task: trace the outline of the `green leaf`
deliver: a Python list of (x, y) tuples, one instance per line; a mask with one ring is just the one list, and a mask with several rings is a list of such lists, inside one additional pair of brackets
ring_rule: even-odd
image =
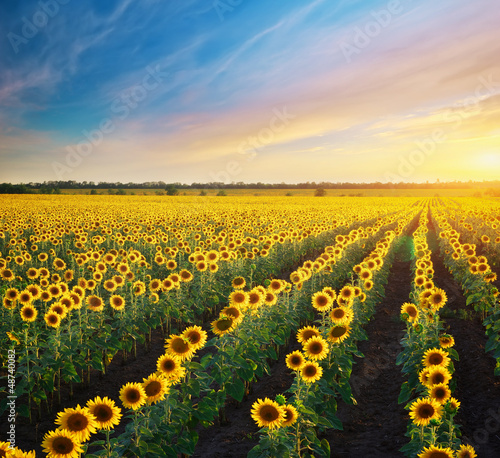
[(398, 404), (406, 403), (410, 398), (412, 393), (412, 389), (408, 382), (404, 382), (401, 389), (400, 394), (398, 398)]
[(227, 389), (228, 396), (229, 395), (234, 399), (240, 403), (243, 399), (245, 392), (245, 387), (244, 383), (240, 378), (236, 377), (229, 383), (226, 389)]

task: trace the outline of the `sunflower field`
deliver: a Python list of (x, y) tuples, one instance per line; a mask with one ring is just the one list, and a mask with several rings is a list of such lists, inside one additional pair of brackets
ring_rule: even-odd
[[(144, 457), (219, 456), (280, 457), (387, 456), (467, 458), (500, 455), (500, 443), (491, 427), (481, 436), (477, 424), (488, 420), (490, 404), (500, 397), (500, 314), (498, 273), (500, 262), (500, 203), (495, 199), (390, 197), (229, 197), (77, 196), (0, 196), (1, 402), (0, 457)], [(389, 316), (395, 332), (387, 335), (397, 349), (382, 370), (367, 355), (382, 352), (383, 314)], [(473, 359), (466, 355), (477, 344), (482, 381), (492, 390), (482, 398), (467, 379)], [(392, 412), (379, 411), (363, 393), (373, 393), (396, 406)], [(356, 416), (369, 429), (364, 436), (350, 424)], [(381, 382), (382, 373), (399, 375), (390, 386)], [(397, 421), (397, 427), (385, 426), (383, 419), (370, 424), (369, 416)], [(476, 331), (473, 343), (462, 333)], [(475, 427), (467, 413), (476, 410)], [(362, 362), (369, 372), (359, 372)]]

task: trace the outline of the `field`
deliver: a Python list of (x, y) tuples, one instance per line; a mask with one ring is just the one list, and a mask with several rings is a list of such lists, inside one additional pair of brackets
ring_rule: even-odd
[[(437, 457), (500, 457), (500, 280), (500, 202), (496, 199), (471, 197), (476, 190), (357, 190), (329, 190), (326, 197), (312, 197), (314, 190), (233, 191), (224, 197), (190, 195), (170, 197), (138, 194), (125, 196), (95, 195), (25, 195), (0, 197), (1, 397), (0, 456), (175, 457)], [(9, 456), (7, 439), (27, 453)]]

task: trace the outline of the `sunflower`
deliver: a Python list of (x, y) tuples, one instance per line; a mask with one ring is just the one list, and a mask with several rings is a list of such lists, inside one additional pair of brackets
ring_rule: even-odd
[(497, 279), (497, 274), (493, 272), (488, 272), (490, 273), (486, 273), (483, 277), (483, 280), (488, 283), (495, 282)]
[(13, 281), (15, 278), (15, 276), (11, 269), (0, 269), (0, 277), (4, 280), (9, 281)]
[(208, 263), (205, 261), (198, 261), (196, 264), (196, 268), (199, 272), (203, 272), (207, 270), (208, 268)]
[(157, 369), (161, 374), (165, 378), (170, 381), (174, 381), (180, 378), (185, 374), (185, 370), (181, 364), (181, 360), (177, 356), (166, 353), (159, 357), (157, 361)]
[(260, 306), (264, 303), (265, 294), (254, 288), (248, 294), (248, 302), (250, 307), (254, 309), (258, 308)]
[(464, 444), (460, 445), (460, 449), (457, 451), (456, 458), (475, 458), (478, 456), (477, 455), (474, 448), (470, 445), (467, 445)]
[(103, 283), (103, 287), (109, 292), (115, 292), (118, 287), (118, 286), (113, 279), (108, 279)]
[(194, 351), (196, 351), (204, 347), (206, 343), (207, 339), (207, 332), (203, 330), (200, 326), (195, 325), (190, 327), (186, 328), (181, 335), (184, 339), (188, 339)]
[(278, 300), (278, 296), (272, 291), (267, 291), (264, 296), (264, 303), (269, 306), (272, 306), (276, 304)]
[(236, 325), (234, 321), (233, 317), (222, 315), (220, 315), (219, 318), (211, 323), (212, 327), (212, 331), (219, 336), (221, 336), (227, 333), (232, 331)]
[(139, 281), (134, 282), (133, 287), (132, 285), (132, 290), (135, 296), (139, 296), (144, 294), (146, 291), (146, 286), (144, 282), (139, 280)]
[(330, 318), (333, 324), (340, 325), (346, 323), (350, 323), (352, 320), (352, 313), (350, 308), (342, 306), (340, 306), (331, 310), (330, 314)]
[(103, 300), (99, 297), (95, 295), (91, 295), (86, 298), (86, 301), (89, 309), (95, 312), (99, 312), (103, 310), (104, 308), (104, 304)]
[(9, 450), (11, 450), (10, 443), (11, 442), (8, 442), (0, 441), (0, 457), (6, 457)]
[(401, 313), (403, 314), (405, 313), (409, 315), (408, 321), (413, 322), (418, 318), (418, 311), (417, 306), (411, 303), (404, 303), (401, 308)]
[(122, 296), (118, 295), (112, 295), (110, 298), (110, 306), (115, 310), (120, 311), (118, 310), (123, 310), (125, 306), (125, 300)]
[(300, 351), (296, 350), (286, 356), (286, 364), (289, 369), (294, 370), (300, 370), (305, 363), (306, 361), (304, 356)]
[(243, 319), (244, 315), (241, 310), (238, 306), (230, 306), (223, 308), (220, 313), (226, 316), (233, 318), (234, 323), (235, 325), (241, 323)]
[[(353, 287), (348, 285), (345, 285), (339, 292), (338, 297), (348, 301), (354, 299), (355, 295), (355, 291)], [(337, 301), (338, 303), (338, 298)]]
[(30, 304), (26, 304), (28, 305), (25, 305), (21, 308), (20, 313), (22, 320), (26, 322), (31, 322), (35, 321), (37, 316), (38, 312), (34, 306)]
[(448, 354), (444, 351), (438, 348), (427, 349), (423, 355), (422, 362), (425, 367), (434, 366), (440, 366), (445, 367), (449, 364), (450, 360)]
[(427, 381), (426, 385), (429, 386), (442, 383), (446, 384), (450, 381), (452, 377), (449, 371), (445, 368), (441, 366), (430, 366), (429, 371), (427, 377)]
[(276, 294), (280, 292), (284, 289), (284, 285), (282, 281), (277, 279), (273, 279), (270, 283), (269, 286), (269, 290), (272, 292), (276, 293)]
[(102, 430), (109, 430), (119, 424), (122, 415), (120, 408), (116, 406), (115, 402), (107, 397), (102, 398), (97, 397), (93, 400), (89, 400), (86, 406), (91, 414), (95, 417), (96, 425), (97, 429)]
[(248, 305), (248, 293), (245, 292), (240, 290), (237, 290), (232, 292), (229, 296), (229, 304), (233, 306), (235, 306), (244, 307)]
[(452, 397), (451, 396), (448, 400), (448, 408), (452, 411), (454, 412), (458, 410), (461, 404), (456, 398)]
[(49, 311), (44, 315), (44, 319), (47, 325), (54, 328), (58, 328), (60, 325), (61, 321), (61, 317), (58, 313)]
[(76, 408), (67, 408), (63, 411), (58, 413), (55, 423), (59, 425), (61, 429), (65, 429), (73, 434), (74, 439), (80, 442), (84, 442), (88, 440), (92, 434), (96, 433), (96, 428), (97, 424), (94, 417), (86, 407), (81, 408), (78, 404)]
[(438, 402), (433, 399), (429, 398), (420, 398), (411, 404), (410, 409), (410, 416), (413, 422), (418, 426), (427, 426), (431, 420), (438, 419), (441, 417), (442, 406)]
[(374, 284), (372, 280), (368, 280), (363, 283), (363, 288), (367, 291), (369, 291), (373, 288)]
[(359, 278), (363, 280), (364, 281), (371, 280), (373, 276), (372, 271), (368, 269), (362, 269), (358, 274)]
[(300, 344), (305, 342), (312, 337), (316, 336), (320, 336), (321, 334), (318, 328), (314, 326), (308, 326), (301, 328), (297, 333), (297, 340)]
[(454, 337), (448, 334), (444, 334), (439, 337), (439, 340), (441, 348), (450, 348), (454, 346), (455, 344)]
[(439, 288), (434, 288), (436, 289), (432, 290), (432, 294), (429, 296), (428, 300), (431, 306), (434, 310), (438, 310), (444, 306), (446, 304), (447, 300), (447, 296), (444, 290), (443, 290)]
[(18, 297), (20, 293), (18, 289), (14, 288), (10, 288), (6, 290), (4, 296), (5, 297), (11, 301), (15, 301)]
[(322, 360), (328, 356), (329, 348), (327, 341), (320, 336), (314, 336), (303, 343), (303, 351), (307, 357), (313, 360)]
[(125, 408), (136, 410), (143, 406), (147, 400), (147, 396), (145, 391), (143, 387), (140, 383), (133, 383), (129, 382), (121, 388), (119, 397), (123, 404)]
[(419, 287), (423, 287), (423, 286), (428, 279), (423, 275), (419, 275), (417, 276), (416, 276), (414, 281), (415, 285)]
[(173, 289), (174, 288), (174, 284), (171, 279), (167, 278), (162, 281), (162, 287), (163, 291), (169, 291)]
[(418, 458), (454, 458), (454, 451), (448, 447), (444, 448), (436, 445), (432, 445), (424, 448), (422, 452), (418, 454)]
[(436, 384), (429, 387), (428, 393), (429, 397), (435, 400), (441, 404), (441, 405), (445, 404), (451, 395), (451, 391), (447, 384), (442, 383), (440, 384)]
[(344, 324), (345, 325), (336, 325), (329, 329), (328, 334), (328, 340), (332, 342), (333, 343), (339, 343), (345, 340), (350, 334), (350, 328), (349, 326)]
[(73, 433), (65, 429), (57, 429), (59, 430), (49, 432), (45, 434), (42, 444), (43, 450), (47, 454), (47, 458), (78, 458), (83, 451), (80, 443), (75, 437)]
[(142, 385), (147, 397), (147, 401), (148, 405), (154, 404), (159, 401), (164, 399), (165, 396), (168, 392), (168, 382), (166, 378), (159, 376), (153, 373), (148, 376), (148, 378), (144, 378)]
[(330, 296), (332, 303), (336, 300), (337, 294), (333, 288), (327, 286), (322, 289), (322, 292), (326, 293), (329, 297)]
[(332, 298), (326, 293), (321, 291), (320, 292), (316, 292), (312, 297), (312, 306), (317, 310), (320, 312), (325, 312), (329, 310), (331, 307), (333, 302)]
[(193, 356), (195, 350), (193, 346), (188, 339), (178, 335), (172, 335), (166, 340), (165, 347), (167, 353), (177, 356), (182, 361), (189, 359)]
[(235, 277), (232, 282), (232, 287), (235, 289), (243, 289), (246, 285), (246, 281), (243, 277), (239, 276), (237, 277)]
[(49, 307), (48, 312), (52, 312), (58, 314), (63, 320), (67, 315), (68, 311), (65, 305), (61, 303), (54, 303)]
[(259, 399), (252, 405), (251, 414), (252, 419), (257, 423), (258, 427), (267, 427), (271, 430), (280, 427), (285, 419), (285, 409), (276, 402), (269, 399), (270, 398)]
[(298, 413), (295, 407), (291, 405), (287, 404), (286, 403), (283, 407), (283, 408), (285, 412), (285, 417), (281, 424), (282, 427), (290, 426), (294, 424), (297, 421), (298, 417)]
[(185, 269), (184, 269), (179, 272), (179, 276), (181, 281), (186, 283), (192, 281), (194, 277), (192, 273), (189, 271)]
[(300, 370), (300, 374), (303, 380), (308, 383), (313, 383), (317, 381), (321, 378), (323, 374), (323, 370), (316, 361), (306, 361)]

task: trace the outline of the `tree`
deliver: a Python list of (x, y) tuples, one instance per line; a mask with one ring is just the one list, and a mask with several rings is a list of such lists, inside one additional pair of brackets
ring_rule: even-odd
[(174, 184), (168, 184), (165, 188), (167, 195), (171, 196), (175, 196), (179, 194), (179, 192), (177, 188), (176, 188)]
[(220, 189), (216, 195), (219, 196), (227, 196), (227, 194), (225, 190), (221, 189), (221, 191)]
[(326, 195), (326, 190), (323, 188), (317, 188), (315, 191), (314, 195), (317, 197), (321, 197)]
[(199, 196), (206, 196), (207, 194), (208, 193), (204, 190), (201, 190), (199, 194)]

